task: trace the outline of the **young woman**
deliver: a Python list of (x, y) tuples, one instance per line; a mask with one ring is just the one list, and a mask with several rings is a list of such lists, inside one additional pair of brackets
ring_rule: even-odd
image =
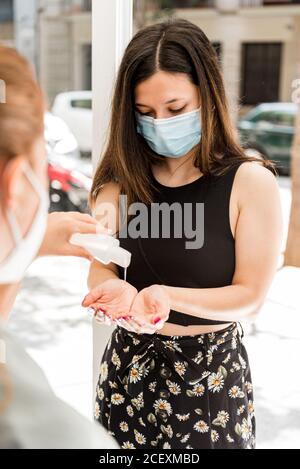
[[(281, 242), (282, 224), (278, 186), (271, 162), (247, 157), (239, 145), (229, 116), (223, 82), (215, 52), (205, 34), (195, 25), (185, 20), (177, 19), (147, 27), (136, 34), (126, 49), (117, 78), (113, 100), (110, 130), (107, 146), (95, 176), (91, 194), (92, 207), (100, 220), (105, 220), (118, 235), (122, 246), (133, 253), (125, 281), (123, 271), (112, 264), (92, 263), (89, 278), (90, 292), (82, 303), (119, 322), (106, 347), (101, 363), (96, 402), (95, 417), (115, 436), (122, 448), (255, 448), (255, 423), (252, 385), (248, 359), (238, 321), (254, 319), (263, 301), (276, 269)], [(159, 204), (164, 204), (162, 225), (167, 216), (166, 207), (181, 207), (184, 221), (177, 220), (167, 236), (157, 230), (158, 220), (152, 217)], [(149, 209), (145, 219), (133, 210), (132, 202), (142, 203)], [(196, 245), (190, 244), (192, 227)], [(127, 195), (127, 206), (123, 204), (124, 199), (120, 195)]]

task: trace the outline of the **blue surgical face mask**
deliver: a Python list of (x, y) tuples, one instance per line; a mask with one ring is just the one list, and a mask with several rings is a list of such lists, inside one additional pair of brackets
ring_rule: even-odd
[(141, 134), (153, 151), (160, 155), (173, 158), (178, 158), (186, 154), (195, 146), (199, 143), (201, 138), (200, 107), (198, 109), (169, 118), (155, 119), (149, 116), (144, 116), (135, 111), (137, 122), (137, 132)]

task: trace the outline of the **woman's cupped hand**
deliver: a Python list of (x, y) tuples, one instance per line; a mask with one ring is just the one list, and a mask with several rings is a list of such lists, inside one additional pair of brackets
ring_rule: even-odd
[(106, 324), (116, 324), (130, 331), (141, 333), (148, 333), (152, 334), (157, 330), (162, 328), (170, 313), (170, 301), (165, 289), (160, 285), (152, 285), (138, 292), (136, 288), (126, 281), (119, 279), (110, 279), (105, 281), (90, 291), (83, 300), (82, 306), (88, 308), (99, 322)]

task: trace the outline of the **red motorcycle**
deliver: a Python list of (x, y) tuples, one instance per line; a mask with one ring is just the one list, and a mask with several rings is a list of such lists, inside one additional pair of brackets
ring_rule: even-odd
[(87, 202), (89, 193), (91, 186), (92, 179), (77, 170), (72, 170), (59, 165), (59, 164), (49, 161), (48, 164), (48, 173), (50, 185), (50, 212), (57, 211), (78, 211), (82, 213), (88, 213), (88, 208)]

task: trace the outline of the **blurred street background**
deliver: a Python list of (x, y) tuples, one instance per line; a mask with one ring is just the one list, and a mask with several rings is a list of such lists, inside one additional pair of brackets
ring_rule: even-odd
[[(188, 19), (201, 27), (213, 44), (223, 73), (232, 116), (242, 145), (250, 152), (255, 152), (274, 161), (277, 167), (285, 229), (281, 263), (256, 325), (245, 325), (245, 343), (248, 349), (255, 388), (258, 448), (300, 448), (300, 379), (298, 360), (300, 349), (300, 244), (300, 117), (298, 117), (300, 97), (300, 0), (134, 0), (134, 32), (147, 25), (174, 16)], [(92, 0), (0, 0), (0, 43), (14, 46), (32, 62), (47, 99), (49, 109), (45, 115), (45, 135), (48, 151), (51, 206), (51, 211), (87, 211), (87, 198), (92, 179), (92, 27)], [(93, 343), (92, 320), (80, 306), (83, 297), (87, 292), (86, 282), (88, 262), (79, 258), (39, 258), (28, 271), (9, 323), (10, 327), (44, 371), (57, 395), (91, 419), (93, 403)], [(103, 350), (112, 329), (102, 325), (101, 344)]]

